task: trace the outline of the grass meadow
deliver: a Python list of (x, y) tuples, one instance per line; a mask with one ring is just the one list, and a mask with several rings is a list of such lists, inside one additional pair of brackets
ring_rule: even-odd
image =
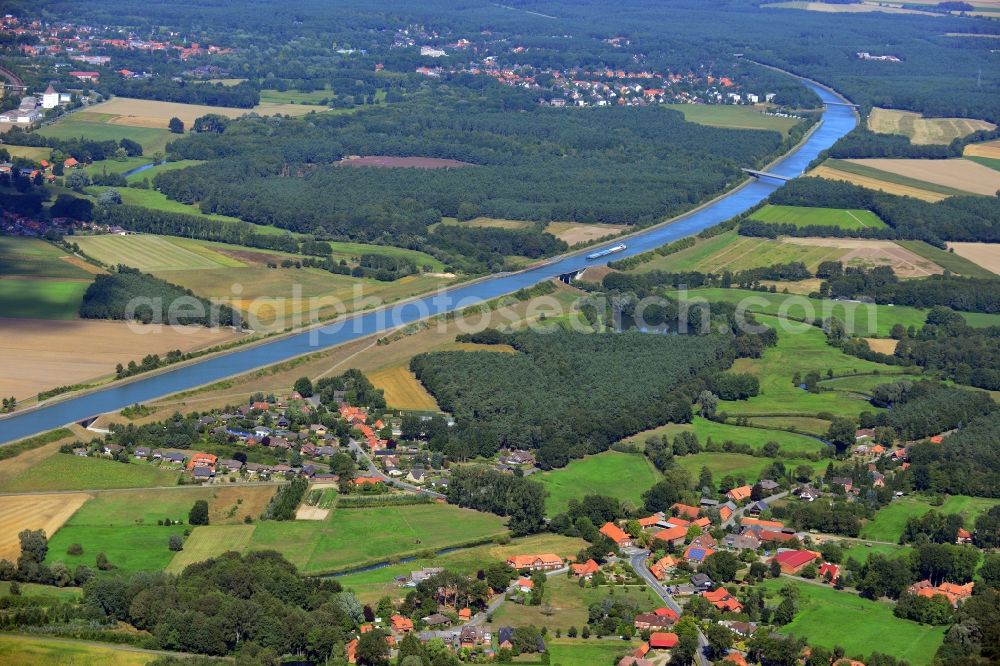
[[(168, 548), (169, 537), (174, 534), (183, 535), (186, 525), (158, 526), (154, 524), (110, 527), (65, 525), (49, 539), (49, 549), (46, 561), (50, 563), (62, 561), (72, 570), (78, 565), (85, 565), (94, 568), (98, 553), (104, 552), (114, 568), (128, 572), (145, 571), (161, 571), (169, 564), (175, 553)], [(66, 552), (71, 544), (79, 544), (84, 548), (81, 555), (71, 555)]]
[(678, 433), (682, 431), (694, 432), (703, 446), (710, 439), (716, 443), (732, 442), (746, 444), (758, 449), (773, 440), (780, 445), (783, 452), (815, 452), (823, 449), (824, 444), (810, 437), (795, 433), (761, 428), (739, 426), (714, 422), (696, 415), (691, 424), (670, 424), (635, 435), (625, 440), (641, 446), (649, 436), (659, 436), (666, 435), (672, 439)]
[(69, 490), (92, 490), (147, 487), (176, 485), (180, 472), (143, 463), (125, 464), (106, 459), (83, 457), (67, 454), (56, 454), (43, 460), (17, 477), (8, 479), (0, 485), (0, 492), (21, 492)]
[(911, 495), (896, 499), (877, 513), (875, 518), (864, 525), (860, 534), (861, 538), (870, 540), (897, 543), (903, 534), (906, 522), (909, 518), (919, 517), (932, 510), (948, 514), (957, 513), (962, 515), (967, 528), (971, 528), (976, 517), (993, 506), (1000, 504), (1000, 500), (965, 496), (949, 496), (941, 506), (933, 506), (928, 498)]
[(92, 279), (92, 274), (79, 267), (61, 258), (67, 256), (67, 252), (41, 239), (21, 237), (0, 236), (0, 276), (13, 276), (82, 279)]
[(89, 281), (56, 280), (0, 279), (0, 317), (43, 319), (70, 320), (77, 317), (84, 293), (89, 285)]
[(549, 663), (553, 666), (604, 666), (617, 662), (619, 658), (631, 653), (640, 644), (636, 641), (594, 641), (585, 639), (555, 638), (547, 638), (546, 643), (550, 657)]
[[(702, 468), (707, 467), (712, 473), (713, 479), (717, 484), (725, 476), (730, 475), (738, 479), (743, 479), (748, 483), (754, 483), (759, 480), (761, 471), (776, 461), (770, 458), (731, 453), (704, 452), (696, 454), (675, 457), (676, 462), (691, 475), (692, 479), (696, 481)], [(808, 465), (818, 474), (825, 470), (829, 460), (812, 461), (805, 459), (781, 459), (787, 468), (793, 468), (799, 465)]]
[(801, 121), (794, 118), (786, 118), (764, 114), (755, 108), (748, 106), (688, 104), (672, 104), (667, 107), (682, 112), (686, 121), (709, 126), (742, 129), (751, 129), (776, 131), (786, 135), (790, 129)]
[(0, 662), (8, 666), (34, 666), (40, 664), (50, 664), (81, 666), (138, 666), (150, 663), (162, 655), (157, 653), (124, 646), (104, 645), (66, 639), (7, 634), (0, 636)]
[(867, 656), (876, 651), (906, 660), (914, 666), (930, 664), (943, 639), (946, 627), (924, 625), (895, 617), (892, 603), (866, 600), (851, 592), (839, 591), (823, 585), (793, 582), (781, 577), (762, 583), (775, 604), (779, 588), (789, 584), (795, 585), (799, 591), (798, 610), (792, 622), (782, 627), (782, 634), (803, 637), (811, 644), (831, 648), (838, 645), (843, 647), (850, 656), (862, 655)]
[(630, 502), (637, 506), (642, 505), (641, 495), (659, 480), (660, 475), (645, 456), (611, 451), (573, 461), (565, 467), (557, 470), (534, 473), (531, 478), (541, 483), (547, 492), (546, 512), (550, 517), (566, 510), (570, 499), (582, 499), (585, 495), (594, 494), (606, 495)]
[(497, 516), (449, 505), (433, 503), (427, 504), (359, 509), (337, 509), (324, 521), (265, 521), (257, 524), (249, 547), (256, 549), (273, 549), (282, 553), (305, 573), (319, 573), (336, 571), (407, 555), (499, 537), (507, 533), (503, 519)]
[[(632, 600), (642, 612), (649, 612), (664, 604), (658, 596), (644, 584), (623, 588), (619, 586), (579, 587), (577, 578), (570, 578), (562, 573), (547, 578), (541, 606), (518, 605), (510, 602), (504, 603), (494, 614), (493, 623), (498, 626), (547, 626), (553, 636), (555, 628), (562, 628), (564, 635), (569, 626), (580, 628), (587, 623), (589, 606), (606, 600)], [(550, 613), (546, 607), (551, 607), (555, 614)]]
[(64, 116), (56, 122), (37, 130), (38, 134), (51, 138), (68, 139), (82, 137), (98, 141), (111, 140), (117, 141), (126, 138), (136, 141), (143, 147), (144, 154), (150, 155), (157, 152), (163, 152), (171, 136), (165, 125), (162, 129), (147, 127), (136, 127), (107, 123), (110, 118), (100, 113), (78, 112)]
[(751, 219), (772, 223), (785, 224), (791, 224), (799, 227), (815, 225), (830, 226), (846, 229), (854, 230), (866, 228), (885, 228), (887, 225), (871, 211), (860, 209), (839, 209), (773, 205), (769, 204), (751, 214)]
[(394, 582), (395, 577), (405, 575), (411, 571), (426, 567), (445, 567), (453, 571), (466, 574), (474, 574), (486, 564), (504, 560), (511, 555), (531, 553), (553, 553), (563, 557), (574, 556), (589, 544), (581, 539), (550, 533), (541, 533), (512, 540), (503, 544), (494, 543), (462, 549), (433, 557), (425, 557), (404, 563), (394, 564), (377, 569), (338, 576), (337, 580), (347, 589), (353, 591), (363, 603), (372, 603), (385, 595), (396, 596), (400, 589)]

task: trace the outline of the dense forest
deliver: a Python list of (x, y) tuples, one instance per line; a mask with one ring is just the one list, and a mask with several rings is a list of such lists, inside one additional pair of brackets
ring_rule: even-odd
[(1000, 411), (994, 410), (987, 415), (971, 420), (961, 430), (945, 438), (942, 444), (922, 443), (913, 445), (908, 449), (914, 486), (917, 490), (986, 497), (1000, 497), (1000, 452), (995, 444), (1000, 438)]
[[(743, 178), (739, 167), (762, 164), (785, 145), (778, 133), (714, 128), (685, 122), (679, 112), (657, 107), (593, 109), (567, 112), (539, 107), (531, 98), (515, 104), (504, 94), (477, 97), (441, 88), (435, 97), (426, 96), (405, 105), (371, 109), (354, 115), (316, 116), (279, 122), (254, 117), (228, 122), (216, 132), (201, 132), (170, 144), (167, 151), (174, 158), (212, 160), (208, 164), (158, 175), (154, 184), (171, 198), (186, 202), (200, 201), (203, 210), (304, 232), (323, 230), (337, 237), (371, 240), (390, 235), (404, 238), (424, 236), (427, 226), (447, 216), (469, 219), (479, 215), (533, 221), (563, 220), (645, 225), (679, 212)], [(457, 169), (412, 169), (338, 168), (333, 164), (347, 155), (385, 155), (447, 158), (476, 165)]]
[(80, 309), (80, 317), (98, 319), (133, 320), (146, 323), (214, 326), (242, 326), (239, 315), (228, 306), (212, 303), (205, 299), (195, 296), (189, 291), (133, 268), (120, 265), (111, 274), (97, 276), (85, 292)]
[(781, 235), (800, 236), (854, 236), (867, 238), (910, 239), (924, 240), (939, 247), (944, 247), (944, 241), (1000, 242), (1000, 198), (980, 196), (952, 196), (934, 204), (909, 197), (893, 195), (847, 183), (819, 178), (797, 178), (776, 191), (768, 199), (769, 203), (780, 205), (864, 209), (871, 210), (892, 228), (888, 229), (865, 228), (854, 230), (823, 226), (801, 226), (769, 223), (748, 219), (741, 220), (739, 231), (742, 235), (775, 238)]
[(469, 337), (470, 341), (491, 344), (511, 344), (519, 353), (509, 354), (488, 351), (466, 352), (437, 352), (415, 356), (410, 367), (444, 409), (456, 417), (453, 436), (469, 455), (491, 455), (502, 447), (538, 449), (537, 460), (542, 468), (563, 467), (570, 459), (602, 451), (621, 438), (667, 422), (689, 422), (691, 406), (703, 386), (697, 376), (729, 367), (736, 354), (730, 339), (719, 335), (693, 336), (671, 336), (628, 333), (587, 334), (567, 331), (502, 333), (490, 330)]

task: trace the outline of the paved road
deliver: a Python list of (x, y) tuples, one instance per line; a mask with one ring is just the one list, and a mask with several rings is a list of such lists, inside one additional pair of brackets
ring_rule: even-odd
[[(684, 611), (663, 586), (649, 570), (647, 566), (648, 550), (634, 550), (629, 553), (629, 559), (634, 569), (657, 594), (669, 608), (679, 615)], [(699, 628), (698, 636), (699, 650), (696, 657), (700, 666), (710, 666), (711, 662), (706, 657), (704, 652), (708, 645), (707, 640)]]
[(437, 492), (417, 486), (401, 480), (391, 478), (380, 470), (362, 446), (356, 441), (352, 439), (349, 442), (349, 448), (356, 453), (360, 464), (367, 465), (368, 474), (382, 479), (387, 485), (426, 495), (438, 499), (446, 499), (445, 495)]

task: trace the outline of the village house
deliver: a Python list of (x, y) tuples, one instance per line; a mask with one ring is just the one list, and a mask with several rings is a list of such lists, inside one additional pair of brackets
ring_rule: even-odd
[(414, 629), (414, 622), (409, 618), (394, 613), (390, 618), (391, 625), (394, 632), (401, 633), (408, 633)]
[(726, 497), (731, 501), (737, 504), (739, 504), (749, 499), (751, 495), (752, 489), (748, 484), (743, 486), (737, 487), (730, 490), (726, 493)]
[(824, 562), (819, 568), (818, 574), (821, 580), (827, 580), (832, 583), (836, 582), (840, 574), (840, 570), (838, 565), (826, 562)]
[(526, 594), (532, 592), (534, 588), (534, 583), (531, 578), (521, 577), (516, 581), (515, 586), (519, 591)]
[(525, 569), (533, 571), (546, 571), (558, 569), (563, 566), (563, 559), (557, 555), (550, 553), (545, 554), (531, 555), (516, 555), (507, 558), (507, 563), (511, 568), (519, 570)]
[(683, 545), (686, 539), (688, 528), (683, 526), (675, 526), (659, 531), (653, 535), (654, 540), (658, 540), (666, 542), (675, 546), (679, 546)]
[(700, 508), (679, 503), (675, 503), (670, 507), (671, 511), (675, 513), (675, 515), (691, 519), (695, 519), (699, 516)]
[(742, 611), (742, 604), (724, 588), (721, 587), (713, 591), (706, 591), (701, 593), (701, 596), (707, 600), (716, 608), (724, 612), (729, 612), (738, 613)]
[(636, 615), (634, 619), (634, 627), (640, 631), (650, 630), (655, 631), (668, 629), (676, 623), (679, 618), (676, 612), (668, 608), (660, 608), (650, 613), (644, 613)]
[(601, 527), (599, 531), (610, 539), (620, 548), (627, 548), (633, 546), (632, 537), (615, 524), (611, 522), (607, 522)]
[(676, 568), (677, 561), (673, 556), (667, 555), (658, 560), (649, 567), (650, 571), (657, 579), (661, 581), (665, 580), (667, 573)]
[(778, 553), (771, 558), (770, 562), (778, 562), (782, 572), (789, 575), (797, 575), (808, 565), (816, 560), (820, 556), (816, 552), (804, 550), (779, 550)]
[(581, 577), (588, 580), (600, 569), (599, 565), (592, 558), (581, 564), (574, 564), (570, 565), (571, 572), (575, 576)]
[(965, 529), (960, 527), (957, 532), (956, 543), (959, 544), (965, 544), (972, 543), (973, 536), (972, 533)]
[(932, 585), (930, 581), (925, 579), (910, 586), (907, 590), (910, 594), (928, 598), (940, 595), (946, 599), (952, 607), (956, 607), (970, 597), (971, 597), (975, 583), (971, 582), (961, 585), (948, 582), (944, 582), (936, 586)]
[(668, 650), (676, 647), (679, 641), (678, 634), (666, 632), (654, 632), (650, 634), (649, 643), (652, 650)]
[(459, 637), (459, 649), (473, 649), (483, 646), (489, 646), (492, 641), (492, 635), (484, 626), (467, 626), (462, 628)]
[(733, 550), (748, 550), (757, 551), (763, 543), (751, 528), (745, 528), (740, 534), (727, 534), (723, 541), (724, 546)]

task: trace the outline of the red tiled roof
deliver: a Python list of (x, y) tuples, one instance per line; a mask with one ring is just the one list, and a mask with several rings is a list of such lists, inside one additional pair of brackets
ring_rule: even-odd
[(617, 544), (632, 540), (631, 537), (618, 526), (611, 522), (608, 522), (598, 530)]
[(653, 538), (665, 541), (672, 541), (686, 537), (687, 532), (687, 528), (682, 526), (677, 526), (662, 530), (654, 534)]
[(675, 647), (678, 643), (678, 637), (675, 633), (661, 632), (654, 632), (650, 635), (649, 644), (653, 649), (669, 649)]

